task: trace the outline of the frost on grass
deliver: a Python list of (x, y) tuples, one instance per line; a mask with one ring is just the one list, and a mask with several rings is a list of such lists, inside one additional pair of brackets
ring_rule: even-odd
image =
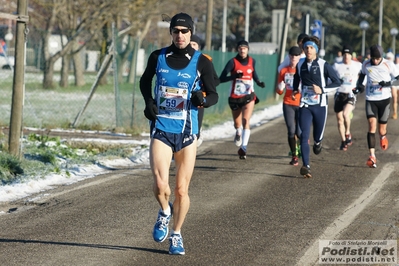
[(59, 175), (69, 179), (72, 176), (83, 176), (87, 177), (93, 174), (97, 174), (101, 171), (117, 168), (121, 166), (128, 167), (135, 163), (144, 163), (148, 162), (148, 148), (148, 143), (134, 141), (129, 143), (125, 142), (115, 142), (91, 141), (93, 140), (72, 142), (69, 140), (62, 140), (58, 137), (54, 137), (32, 134), (22, 140), (23, 159), (14, 158), (5, 152), (0, 154), (0, 181), (2, 185), (19, 183), (32, 180), (44, 179), (50, 175)]

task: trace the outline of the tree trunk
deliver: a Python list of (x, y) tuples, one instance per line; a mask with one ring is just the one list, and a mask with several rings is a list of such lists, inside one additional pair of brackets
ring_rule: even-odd
[(46, 89), (50, 89), (54, 88), (53, 80), (54, 72), (54, 65), (55, 61), (51, 59), (46, 61), (46, 65), (44, 70), (43, 81), (43, 88)]
[(83, 50), (77, 53), (74, 53), (72, 57), (74, 69), (75, 83), (76, 86), (81, 86), (85, 85), (84, 74), (85, 67), (84, 64), (84, 60), (82, 60), (82, 54), (84, 54), (85, 49), (83, 49)]
[[(100, 55), (100, 66), (104, 60), (106, 54), (105, 52), (107, 47), (105, 43), (107, 42), (104, 41), (102, 45), (102, 49)], [(107, 79), (107, 73), (104, 74), (104, 75), (100, 77), (99, 84), (100, 85), (104, 85), (108, 84)], [(106, 73), (108, 71), (107, 69)]]
[(118, 51), (117, 55), (118, 69), (118, 80), (119, 82), (123, 82), (123, 75), (126, 71), (125, 66), (129, 65), (127, 64), (129, 56), (132, 52), (133, 48), (133, 38), (129, 35), (123, 37), (119, 37), (118, 40), (119, 42), (123, 42), (123, 39), (126, 38), (127, 42), (125, 46), (124, 45), (124, 50), (122, 50), (123, 46), (121, 46), (120, 51), (116, 50)]
[(107, 75), (108, 75), (107, 72), (100, 78), (99, 84), (101, 85), (105, 85), (108, 84)]
[[(125, 71), (124, 67), (127, 60), (120, 55), (121, 54), (116, 54), (116, 60), (115, 60), (117, 64), (116, 68), (117, 70), (117, 75), (118, 81), (119, 83), (123, 83), (123, 75)], [(115, 65), (114, 68), (115, 70)]]
[(59, 84), (62, 88), (68, 87), (69, 69), (70, 60), (70, 56), (69, 54), (62, 57), (62, 61), (61, 76)]
[(132, 49), (133, 51), (133, 55), (132, 60), (130, 63), (130, 67), (128, 79), (128, 83), (133, 84), (135, 84), (136, 80), (137, 64), (137, 58), (138, 52), (141, 46), (143, 38), (147, 35), (148, 32), (151, 25), (152, 19), (148, 17), (145, 25), (144, 30), (137, 33), (135, 38), (131, 38), (135, 40)]
[[(100, 55), (100, 65), (101, 65), (105, 57), (108, 52), (108, 48), (109, 42), (108, 44), (109, 38), (109, 24), (108, 22), (104, 24), (102, 28), (103, 39), (101, 44)], [(101, 85), (103, 85), (107, 84), (107, 73), (106, 73), (100, 78), (99, 83)]]

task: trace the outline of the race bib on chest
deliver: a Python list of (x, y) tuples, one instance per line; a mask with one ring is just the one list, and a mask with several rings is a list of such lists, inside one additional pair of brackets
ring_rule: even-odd
[(378, 84), (373, 83), (369, 88), (370, 95), (372, 95), (377, 96), (382, 95), (382, 87)]
[(302, 102), (309, 105), (314, 105), (319, 104), (319, 99), (320, 99), (319, 95), (315, 93), (312, 86), (303, 86), (302, 97)]
[(352, 83), (352, 75), (351, 77), (350, 73), (345, 73), (342, 78), (343, 80), (343, 85), (345, 85), (350, 86)]
[(352, 77), (350, 73), (344, 73), (342, 77), (341, 76), (342, 82), (342, 83), (339, 89), (337, 90), (340, 92), (346, 93), (350, 93), (352, 90), (354, 86), (352, 83), (353, 78)]
[(246, 95), (251, 94), (251, 92), (252, 80), (236, 79), (235, 81), (234, 94), (239, 95)]
[(159, 111), (159, 115), (177, 119), (185, 119), (187, 101), (188, 99), (188, 89), (169, 87), (165, 86), (161, 86), (158, 94)]
[(293, 86), (294, 74), (290, 73), (286, 73), (284, 79), (286, 85), (286, 89), (291, 91), (293, 90)]

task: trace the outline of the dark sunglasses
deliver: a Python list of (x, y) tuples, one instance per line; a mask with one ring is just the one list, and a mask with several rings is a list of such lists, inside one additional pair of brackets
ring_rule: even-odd
[(183, 34), (185, 34), (189, 32), (191, 30), (189, 29), (181, 29), (173, 28), (172, 31), (172, 33), (177, 34), (179, 34), (181, 32)]

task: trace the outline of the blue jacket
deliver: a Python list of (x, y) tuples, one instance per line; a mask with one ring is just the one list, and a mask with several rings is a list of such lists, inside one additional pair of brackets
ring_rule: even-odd
[[(297, 70), (294, 76), (293, 87), (293, 91), (299, 91), (299, 86), (301, 83), (301, 107), (305, 104), (314, 105), (319, 105), (324, 106), (328, 104), (327, 99), (326, 93), (336, 90), (341, 84), (341, 82), (336, 72), (329, 63), (324, 60), (320, 58), (313, 60), (309, 70), (307, 62), (305, 57), (304, 59), (301, 59), (297, 65)], [(314, 84), (318, 86), (323, 90), (321, 96), (317, 99), (310, 103), (307, 102), (307, 95), (306, 91), (308, 87), (312, 88)]]

